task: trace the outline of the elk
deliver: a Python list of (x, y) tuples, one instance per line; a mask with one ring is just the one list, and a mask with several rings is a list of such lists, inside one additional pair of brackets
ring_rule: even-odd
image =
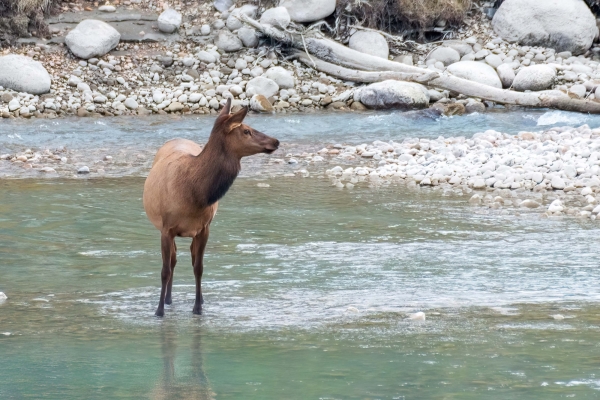
[(260, 153), (272, 154), (279, 146), (279, 141), (242, 123), (249, 110), (246, 107), (235, 113), (231, 113), (231, 99), (229, 99), (216, 120), (208, 141), (203, 148), (195, 142), (184, 139), (174, 139), (167, 142), (158, 150), (144, 186), (143, 203), (148, 219), (161, 233), (162, 270), (161, 277), (162, 284), (159, 304), (155, 314), (158, 318), (164, 316), (164, 305), (172, 303), (172, 293), (173, 276), (176, 263), (176, 252), (175, 237), (192, 237), (191, 254), (196, 286), (196, 294), (193, 313), (198, 315), (202, 313), (203, 298), (201, 288), (201, 281), (203, 273), (203, 257), (209, 234), (209, 227), (218, 207), (218, 200), (224, 196), (233, 183), (241, 169), (240, 161), (244, 157)]

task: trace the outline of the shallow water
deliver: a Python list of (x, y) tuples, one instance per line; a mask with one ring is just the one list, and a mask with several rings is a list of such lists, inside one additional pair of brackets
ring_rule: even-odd
[[(162, 321), (153, 317), (159, 293), (160, 273), (159, 235), (145, 218), (141, 203), (142, 177), (87, 180), (51, 179), (0, 180), (0, 288), (9, 298), (0, 305), (0, 353), (6, 367), (0, 368), (0, 398), (160, 398), (323, 399), (503, 398), (599, 398), (600, 272), (597, 267), (599, 229), (596, 224), (563, 219), (541, 219), (536, 212), (507, 215), (468, 206), (465, 198), (436, 191), (398, 187), (335, 191), (325, 178), (239, 178), (222, 203), (211, 229), (203, 285), (206, 303), (202, 317), (192, 316), (194, 290), (188, 240), (180, 238), (173, 301)], [(92, 137), (58, 132), (25, 145), (42, 147), (54, 140), (73, 141), (83, 150), (103, 146), (103, 140), (121, 140), (101, 131)], [(323, 123), (302, 136), (283, 132), (284, 140), (312, 143), (325, 139), (350, 141)], [(540, 119), (557, 117), (542, 111), (538, 114), (514, 115), (515, 131), (536, 127)], [(157, 131), (140, 123), (145, 140), (131, 145), (151, 147)], [(171, 129), (194, 120), (156, 121), (167, 138)], [(377, 124), (372, 131), (362, 131), (361, 142), (381, 139)], [(440, 122), (439, 131), (459, 129), (456, 118)], [(425, 312), (427, 321), (413, 321), (406, 317), (417, 311)], [(108, 128), (130, 123), (106, 119)], [(381, 116), (394, 121), (403, 115), (389, 114)], [(269, 188), (257, 188), (257, 182), (269, 182)], [(187, 128), (173, 136), (192, 135)], [(255, 119), (252, 125), (266, 124), (266, 120)], [(25, 122), (11, 123), (21, 129), (27, 126)], [(512, 119), (502, 122), (507, 132)], [(60, 128), (76, 122), (60, 121)]]

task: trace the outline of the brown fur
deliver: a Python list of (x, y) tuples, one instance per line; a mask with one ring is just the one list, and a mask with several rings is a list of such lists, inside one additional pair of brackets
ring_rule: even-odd
[(218, 207), (217, 201), (226, 193), (239, 173), (241, 158), (259, 153), (271, 153), (279, 147), (279, 141), (253, 129), (242, 123), (248, 111), (245, 107), (237, 113), (230, 114), (231, 100), (229, 100), (216, 121), (208, 142), (204, 148), (190, 140), (176, 139), (167, 142), (157, 153), (151, 170), (145, 183), (143, 201), (148, 218), (161, 233), (161, 248), (163, 257), (162, 284), (161, 296), (156, 316), (164, 316), (164, 304), (171, 304), (172, 278), (176, 262), (175, 236), (193, 237), (191, 249), (196, 279), (196, 300), (193, 311), (196, 315), (201, 313), (202, 296), (200, 286), (203, 269), (203, 256), (209, 233), (209, 227)]

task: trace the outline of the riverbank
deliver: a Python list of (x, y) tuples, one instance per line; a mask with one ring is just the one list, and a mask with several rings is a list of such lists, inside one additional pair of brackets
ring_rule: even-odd
[[(50, 21), (51, 40), (21, 39), (18, 47), (4, 49), (3, 55), (22, 55), (41, 63), (51, 78), (49, 93), (36, 95), (0, 87), (0, 117), (53, 118), (74, 115), (82, 117), (163, 114), (214, 114), (229, 97), (233, 98), (235, 106), (249, 106), (257, 112), (291, 113), (312, 111), (316, 109), (363, 111), (374, 106), (360, 90), (364, 85), (335, 78), (294, 60), (286, 59), (281, 47), (267, 38), (260, 38), (255, 30), (244, 26), (234, 15), (241, 12), (256, 18), (264, 11), (248, 5), (217, 12), (211, 2), (176, 7), (184, 21), (174, 33), (164, 33), (158, 27), (159, 9), (147, 3), (127, 3), (116, 7), (76, 8)], [(406, 65), (414, 65), (439, 73), (448, 73), (494, 87), (514, 87), (521, 91), (551, 89), (553, 95), (579, 99), (595, 100), (600, 80), (600, 47), (594, 47), (580, 55), (538, 46), (523, 46), (505, 41), (495, 33), (481, 6), (474, 6), (471, 15), (458, 30), (447, 33), (453, 40), (426, 44), (412, 44), (412, 50), (391, 54), (385, 41), (385, 57)], [(82, 22), (91, 19), (103, 20), (117, 29), (121, 40), (114, 49), (102, 56), (83, 59), (74, 55), (65, 43), (66, 36)], [(494, 102), (418, 85), (423, 91), (417, 102), (410, 94), (404, 108), (430, 106), (447, 115), (485, 111), (496, 106)], [(400, 88), (403, 97), (407, 88)]]

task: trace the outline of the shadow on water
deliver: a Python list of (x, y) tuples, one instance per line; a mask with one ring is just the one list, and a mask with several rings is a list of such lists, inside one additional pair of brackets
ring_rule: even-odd
[[(213, 400), (216, 395), (213, 391), (205, 371), (202, 341), (203, 334), (200, 330), (189, 332), (185, 335), (178, 333), (176, 327), (170, 324), (166, 324), (160, 327), (161, 352), (163, 364), (161, 374), (148, 397), (153, 400), (178, 399)], [(185, 358), (182, 353), (186, 354)]]

